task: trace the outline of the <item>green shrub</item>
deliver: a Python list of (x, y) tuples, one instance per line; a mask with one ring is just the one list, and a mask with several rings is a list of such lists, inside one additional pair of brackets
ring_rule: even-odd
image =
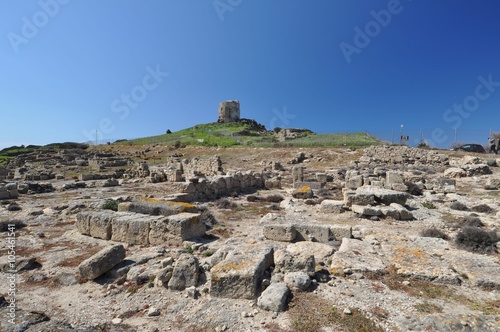
[(211, 250), (207, 250), (203, 252), (203, 256), (208, 257), (212, 256), (213, 255), (213, 251)]
[(487, 231), (478, 227), (463, 227), (457, 234), (455, 239), (455, 243), (461, 248), (469, 251), (490, 254), (496, 252), (496, 248), (495, 244), (499, 241), (496, 231)]
[(436, 206), (432, 203), (434, 202), (426, 201), (422, 203), (423, 206), (428, 209), (436, 209)]
[(109, 210), (118, 211), (118, 202), (114, 200), (110, 199), (108, 199), (102, 204), (101, 208), (104, 209)]

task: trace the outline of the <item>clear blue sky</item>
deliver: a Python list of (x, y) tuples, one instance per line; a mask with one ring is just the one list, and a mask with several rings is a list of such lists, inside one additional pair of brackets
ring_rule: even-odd
[(120, 1), (76, 0), (1, 0), (0, 7), (0, 147), (68, 141), (82, 142), (95, 138), (97, 128), (100, 139), (132, 138), (162, 134), (168, 129), (175, 131), (198, 124), (216, 121), (219, 102), (230, 99), (240, 99), (242, 117), (254, 119), (271, 129), (277, 126), (307, 128), (320, 133), (366, 131), (390, 140), (392, 133), (410, 135), (410, 145), (418, 143), (421, 131), (433, 146), (450, 147), (456, 129), (459, 141), (485, 143), (490, 130), (500, 130), (500, 2), (496, 0), (475, 1), (471, 0), (380, 0), (366, 1), (314, 0), (124, 0)]

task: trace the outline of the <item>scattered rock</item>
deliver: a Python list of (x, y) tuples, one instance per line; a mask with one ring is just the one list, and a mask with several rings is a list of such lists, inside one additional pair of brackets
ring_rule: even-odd
[(94, 279), (100, 276), (111, 269), (122, 261), (125, 257), (125, 248), (121, 245), (115, 245), (103, 249), (88, 259), (82, 262), (78, 267), (81, 277), (89, 280)]
[(276, 312), (281, 312), (286, 310), (291, 293), (287, 285), (283, 283), (274, 283), (265, 289), (260, 296), (257, 301), (257, 305), (264, 310)]

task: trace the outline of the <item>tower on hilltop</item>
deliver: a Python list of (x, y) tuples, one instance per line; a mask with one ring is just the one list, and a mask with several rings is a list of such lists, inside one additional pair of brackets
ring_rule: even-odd
[(229, 101), (222, 102), (219, 104), (218, 117), (218, 122), (223, 123), (225, 123), (236, 122), (240, 120), (240, 104), (238, 100), (227, 100)]

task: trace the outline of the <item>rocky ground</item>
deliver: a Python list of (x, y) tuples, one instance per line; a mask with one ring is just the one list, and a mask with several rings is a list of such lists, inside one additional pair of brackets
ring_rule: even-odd
[[(81, 152), (85, 157), (50, 162), (50, 158), (26, 158), (3, 170), (3, 197), (0, 201), (1, 242), (0, 247), (0, 310), (2, 331), (458, 331), (500, 331), (500, 261), (496, 248), (499, 210), (500, 170), (493, 155), (466, 154), (462, 152), (421, 150), (392, 147), (363, 150), (338, 149), (186, 148), (105, 146)], [(124, 270), (115, 268), (95, 279), (83, 278), (80, 267), (82, 262), (118, 242), (87, 235), (77, 226), (84, 213), (103, 210), (103, 204), (111, 202), (143, 202), (161, 207), (174, 194), (191, 189), (183, 182), (156, 182), (137, 170), (140, 161), (147, 162), (151, 173), (176, 159), (219, 155), (225, 173), (253, 171), (262, 178), (262, 187), (258, 183), (223, 196), (212, 194), (191, 202), (197, 212), (204, 213), (205, 235), (162, 244), (122, 242), (128, 264)], [(235, 281), (240, 275), (235, 276), (221, 287), (217, 278), (227, 277), (226, 273), (239, 273), (245, 263), (258, 265), (250, 277), (258, 281), (257, 289), (250, 293)], [(186, 259), (195, 259), (195, 286), (188, 285), (189, 267), (176, 277), (175, 270)], [(276, 287), (276, 294), (270, 297), (271, 305), (264, 305), (262, 290)], [(84, 163), (87, 159), (114, 158), (112, 164)], [(102, 174), (85, 181), (74, 179), (91, 172)], [(9, 304), (15, 298), (15, 320), (11, 321)], [(9, 289), (12, 276), (16, 276), (15, 295)], [(8, 252), (15, 249), (16, 260), (13, 267)], [(228, 268), (231, 256), (235, 263)], [(15, 247), (10, 239), (14, 232)], [(175, 285), (174, 279), (186, 285)]]

